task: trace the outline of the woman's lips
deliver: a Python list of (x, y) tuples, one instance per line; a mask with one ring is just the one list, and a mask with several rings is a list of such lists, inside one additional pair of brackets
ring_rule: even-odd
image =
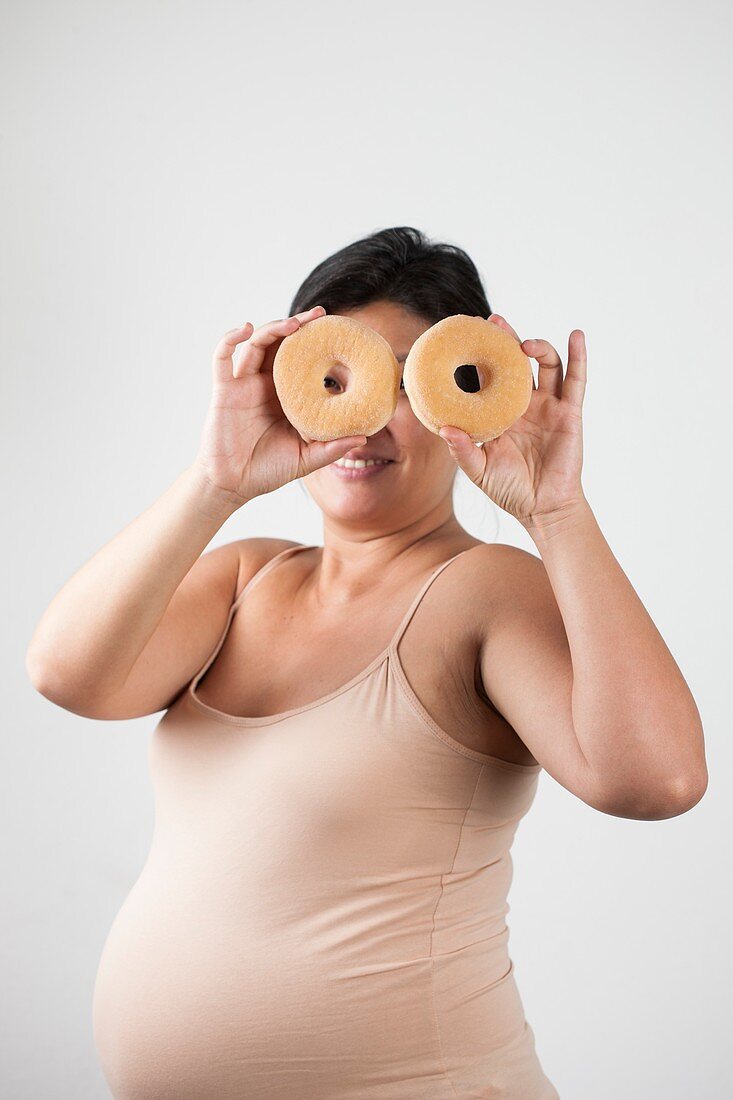
[(331, 463), (329, 467), (337, 476), (345, 480), (360, 480), (377, 476), (390, 468), (394, 464), (393, 460), (385, 463), (375, 463), (377, 464), (361, 467), (346, 467), (340, 466), (335, 463)]

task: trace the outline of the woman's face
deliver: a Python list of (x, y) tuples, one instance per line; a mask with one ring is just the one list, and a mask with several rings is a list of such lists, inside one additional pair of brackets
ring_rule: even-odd
[[(405, 391), (401, 388), (395, 413), (386, 426), (368, 438), (366, 443), (347, 452), (346, 458), (387, 458), (389, 464), (365, 468), (367, 476), (360, 476), (363, 470), (340, 470), (332, 463), (302, 478), (308, 491), (328, 519), (344, 522), (368, 523), (386, 531), (417, 521), (449, 500), (452, 512), (451, 490), (457, 468), (443, 440), (423, 426), (414, 414)], [(352, 317), (376, 331), (389, 343), (402, 369), (407, 355), (414, 342), (431, 324), (393, 302), (381, 301), (341, 314)]]

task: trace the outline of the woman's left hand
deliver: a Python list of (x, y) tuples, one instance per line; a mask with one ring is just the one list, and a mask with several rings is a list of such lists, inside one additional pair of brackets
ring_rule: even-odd
[(584, 332), (573, 329), (568, 340), (568, 363), (565, 377), (559, 354), (551, 344), (541, 339), (522, 341), (503, 317), (493, 314), (488, 319), (519, 341), (525, 354), (538, 362), (538, 384), (534, 383), (529, 406), (523, 415), (498, 437), (477, 446), (465, 432), (453, 426), (441, 427), (440, 434), (449, 444), (452, 455), (465, 474), (497, 504), (526, 526), (562, 515), (585, 500), (581, 484), (582, 450), (582, 406), (586, 383), (586, 352)]

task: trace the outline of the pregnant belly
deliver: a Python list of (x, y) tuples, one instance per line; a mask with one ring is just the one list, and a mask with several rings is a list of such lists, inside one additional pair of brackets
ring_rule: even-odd
[(431, 997), (431, 960), (424, 958), (365, 962), (352, 931), (339, 942), (331, 933), (327, 942), (300, 926), (296, 915), (290, 923), (266, 917), (256, 921), (252, 904), (235, 913), (205, 896), (165, 889), (143, 876), (132, 890), (109, 932), (98, 968), (93, 1001), (93, 1031), (99, 1059), (115, 1100), (310, 1100), (380, 1097), (385, 1100), (444, 1099), (451, 1096), (443, 1073)]

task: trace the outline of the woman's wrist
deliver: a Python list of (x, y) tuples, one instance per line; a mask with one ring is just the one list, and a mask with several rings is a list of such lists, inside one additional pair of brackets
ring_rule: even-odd
[(195, 504), (206, 518), (223, 523), (249, 500), (237, 494), (224, 490), (214, 484), (202, 469), (195, 462), (183, 472), (183, 478), (190, 488)]
[(549, 542), (555, 538), (583, 523), (593, 513), (585, 496), (582, 494), (577, 498), (546, 512), (534, 514), (524, 520), (519, 520), (538, 547)]

